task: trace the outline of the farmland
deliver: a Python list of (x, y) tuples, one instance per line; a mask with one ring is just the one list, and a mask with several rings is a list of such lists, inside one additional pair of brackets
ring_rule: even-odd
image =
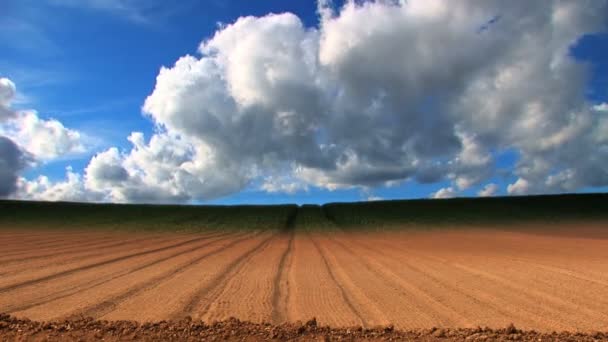
[(171, 206), (20, 202), (0, 201), (0, 312), (37, 321), (76, 319), (87, 316), (98, 320), (177, 321), (189, 318), (211, 322), (235, 318), (256, 323), (268, 322), (276, 325), (316, 318), (318, 324), (336, 327), (362, 326), (366, 328), (391, 325), (400, 330), (443, 328), (504, 327), (511, 323), (522, 329), (546, 332), (563, 330), (589, 332), (608, 328), (608, 195), (569, 195), (481, 200), (463, 199), (439, 201), (396, 201), (316, 206)]
[(285, 228), (290, 220), (297, 218), (298, 222), (297, 230), (333, 231), (338, 230), (370, 231), (385, 230), (414, 230), (450, 227), (485, 227), (506, 226), (511, 228), (530, 223), (554, 223), (608, 220), (608, 194), (576, 194), (515, 197), (477, 198), (462, 198), (439, 200), (403, 200), (345, 203), (330, 203), (322, 205), (238, 205), (231, 206), (181, 205), (151, 205), (29, 202), (0, 200), (0, 229), (69, 230), (82, 230), (170, 232), (199, 232), (215, 230), (249, 231), (258, 230), (280, 230)]

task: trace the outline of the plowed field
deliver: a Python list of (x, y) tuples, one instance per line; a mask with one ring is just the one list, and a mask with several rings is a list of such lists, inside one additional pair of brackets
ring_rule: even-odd
[(208, 322), (236, 317), (241, 320), (279, 324), (316, 318), (319, 324), (334, 327), (392, 325), (399, 329), (505, 327), (512, 322), (519, 329), (543, 331), (608, 331), (608, 238), (601, 228), (572, 226), (558, 228), (529, 227), (511, 231), (492, 229), (447, 229), (423, 232), (414, 230), (379, 233), (328, 233), (291, 231), (277, 232), (213, 232), (194, 234), (33, 231), (0, 231), (0, 312), (39, 321), (77, 319), (84, 316), (102, 320), (130, 320), (139, 321), (180, 320), (188, 316)]

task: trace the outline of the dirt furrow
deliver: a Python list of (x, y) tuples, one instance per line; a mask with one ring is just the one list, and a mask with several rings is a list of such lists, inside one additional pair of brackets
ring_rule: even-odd
[[(400, 309), (402, 306), (395, 302), (392, 303), (398, 308), (392, 308), (397, 315), (405, 312), (406, 316), (423, 314), (428, 316), (431, 320), (435, 321), (437, 326), (449, 327), (454, 326), (469, 327), (471, 324), (463, 315), (457, 312), (447, 305), (437, 299), (434, 294), (427, 291), (422, 287), (419, 287), (409, 281), (400, 277), (388, 266), (378, 261), (375, 256), (360, 250), (355, 251), (345, 243), (339, 240), (347, 241), (352, 243), (348, 237), (331, 239), (333, 242), (346, 251), (354, 258), (360, 260), (363, 265), (372, 273), (376, 274), (379, 280), (381, 278), (386, 285), (392, 284), (391, 288), (399, 290), (386, 293), (390, 296), (392, 301), (396, 301), (400, 297), (408, 304), (414, 306), (416, 310), (409, 307), (407, 313)], [(399, 317), (392, 315), (394, 321), (405, 321), (410, 320), (406, 317)]]
[(583, 324), (590, 319), (594, 319), (600, 318), (604, 321), (608, 321), (608, 314), (582, 306), (576, 304), (565, 298), (559, 298), (548, 293), (541, 289), (537, 289), (530, 286), (525, 287), (517, 284), (512, 280), (503, 277), (491, 272), (475, 267), (458, 263), (451, 263), (460, 270), (467, 272), (494, 282), (518, 294), (519, 299), (526, 299), (532, 306), (532, 303), (543, 303), (544, 308), (551, 308), (555, 314), (560, 313), (577, 312), (577, 317), (579, 324)]
[(93, 290), (111, 282), (125, 277), (134, 275), (136, 272), (147, 269), (151, 267), (156, 266), (164, 262), (199, 250), (208, 246), (216, 244), (220, 242), (238, 237), (238, 235), (234, 236), (219, 235), (211, 238), (203, 243), (184, 250), (179, 251), (148, 262), (136, 263), (135, 267), (125, 269), (114, 272), (107, 276), (99, 277), (83, 283), (74, 284), (59, 291), (55, 291), (45, 296), (24, 301), (20, 301), (18, 305), (6, 305), (5, 310), (8, 312), (15, 312), (27, 310), (35, 307), (58, 301), (77, 294), (82, 294), (83, 292)]
[[(486, 229), (404, 230), (393, 232), (316, 232), (296, 233), (297, 211), (284, 232), (265, 231), (234, 233), (208, 232), (200, 235), (176, 234), (93, 232), (68, 233), (64, 239), (60, 233), (0, 232), (0, 287), (0, 309), (20, 317), (44, 321), (89, 316), (99, 319), (150, 321), (183, 318), (188, 315), (209, 322), (234, 316), (241, 320), (279, 324), (316, 318), (320, 325), (339, 327), (361, 325), (365, 327), (393, 324), (397, 329), (475, 327), (479, 325), (498, 329), (512, 323), (519, 328), (541, 331), (565, 330), (576, 331), (608, 330), (608, 240), (573, 232), (569, 235), (537, 234)], [(18, 247), (7, 243), (23, 241)]]
[(305, 322), (315, 316), (319, 324), (337, 326), (349, 326), (362, 325), (363, 321), (359, 318), (343, 297), (344, 294), (336, 281), (332, 281), (330, 270), (308, 235), (297, 234), (293, 242), (293, 251), (288, 274), (289, 284), (289, 296), (286, 300), (288, 317), (292, 321), (300, 320)]
[(150, 238), (133, 239), (125, 241), (109, 243), (102, 245), (97, 245), (89, 247), (79, 248), (74, 248), (73, 251), (69, 251), (59, 254), (49, 254), (42, 256), (34, 256), (16, 260), (8, 265), (0, 267), (0, 276), (4, 276), (17, 274), (28, 271), (32, 271), (52, 266), (66, 265), (75, 262), (79, 262), (96, 257), (107, 255), (116, 252), (120, 252), (124, 247), (133, 245), (137, 248), (141, 248), (150, 245), (158, 244), (159, 241), (167, 241), (167, 237), (156, 237)]
[(403, 248), (375, 243), (369, 243), (370, 247), (363, 241), (357, 241), (359, 248), (371, 251), (378, 256), (379, 260), (384, 262), (399, 273), (399, 276), (415, 283), (420, 287), (431, 291), (437, 300), (441, 300), (449, 306), (462, 313), (470, 322), (474, 322), (478, 325), (505, 325), (518, 319), (522, 319), (542, 325), (538, 315), (521, 308), (513, 310), (509, 302), (486, 291), (484, 286), (478, 286), (469, 279), (461, 279), (463, 274), (453, 275), (453, 270), (442, 261), (436, 260), (430, 260), (409, 250), (405, 254)]
[[(245, 260), (226, 277), (225, 281), (210, 290), (197, 308), (202, 308), (202, 310), (194, 310), (195, 316), (206, 321), (224, 320), (232, 316), (241, 319), (247, 318), (256, 322), (271, 322), (273, 312), (272, 299), (275, 288), (275, 279), (279, 271), (279, 265), (281, 257), (289, 245), (289, 234), (279, 234), (266, 244), (262, 246)], [(226, 274), (223, 270), (216, 274)]]
[(75, 273), (110, 264), (140, 256), (159, 252), (197, 242), (207, 238), (208, 237), (196, 237), (177, 243), (149, 250), (142, 251), (108, 259), (102, 261), (84, 265), (48, 275), (0, 287), (0, 293), (4, 293), (27, 286), (29, 286), (41, 283), (74, 274)]
[[(192, 315), (196, 313), (196, 317), (202, 317), (208, 312), (210, 307), (217, 298), (228, 281), (245, 266), (251, 257), (265, 249), (276, 237), (274, 235), (262, 241), (228, 264), (221, 273), (214, 278), (204, 287), (199, 289), (192, 295), (188, 298), (183, 309), (183, 315)], [(201, 305), (204, 297), (206, 303), (199, 309), (196, 308)]]
[(177, 276), (187, 271), (194, 265), (213, 255), (220, 253), (246, 240), (251, 239), (250, 235), (242, 238), (234, 239), (228, 243), (187, 261), (179, 266), (143, 282), (139, 282), (134, 286), (123, 292), (119, 293), (87, 307), (71, 315), (80, 315), (94, 317), (100, 317), (114, 310), (122, 303), (128, 299), (140, 293), (151, 290), (163, 283), (168, 281)]
[[(510, 260), (516, 262), (521, 263), (527, 266), (531, 266), (542, 270), (572, 278), (585, 282), (600, 286), (604, 288), (608, 287), (608, 281), (600, 279), (597, 279), (597, 277), (592, 277), (583, 273), (559, 266), (556, 266), (528, 259), (529, 258), (510, 258)], [(608, 271), (604, 271), (601, 273), (608, 273)]]
[[(442, 252), (429, 254), (418, 251), (410, 253), (427, 259), (429, 263), (436, 266), (427, 267), (423, 270), (414, 264), (410, 264), (411, 267), (425, 273), (436, 273), (435, 278), (450, 280), (449, 284), (467, 284), (459, 290), (482, 299), (482, 303), (501, 311), (507, 315), (502, 321), (491, 320), (492, 325), (514, 322), (523, 327), (533, 329), (553, 329), (557, 330), (569, 328), (565, 322), (581, 327), (588, 325), (588, 319), (580, 318), (579, 312), (572, 307), (560, 307), (561, 302), (548, 301), (541, 291), (534, 289), (539, 286), (534, 283), (525, 286), (508, 286), (514, 282), (482, 275), (486, 272), (470, 266), (459, 265), (453, 261), (462, 255), (450, 253), (446, 255)], [(473, 265), (477, 262), (469, 261), (467, 265)], [(577, 313), (575, 317), (570, 314), (573, 310)], [(399, 250), (399, 246), (391, 246), (395, 250)], [(388, 245), (394, 245), (393, 240)], [(386, 246), (383, 250), (387, 250)]]
[(346, 290), (338, 280), (335, 274), (334, 275), (334, 270), (330, 264), (327, 257), (317, 242), (310, 236), (309, 237), (316, 251), (318, 252), (322, 259), (325, 267), (333, 282), (339, 290), (342, 298), (351, 311), (357, 318), (361, 323), (362, 326), (369, 326), (370, 324), (362, 313), (355, 305), (348, 294)]
[[(446, 262), (460, 271), (468, 274), (480, 281), (491, 282), (495, 292), (512, 297), (512, 301), (520, 307), (527, 307), (534, 310), (536, 315), (543, 317), (552, 317), (555, 322), (574, 320), (566, 313), (575, 311), (578, 313), (576, 317), (579, 326), (585, 326), (588, 321), (584, 316), (606, 319), (607, 313), (601, 306), (594, 310), (587, 305), (578, 305), (575, 300), (581, 300), (585, 295), (572, 293), (567, 296), (551, 294), (555, 281), (545, 282), (546, 286), (537, 279), (539, 272), (530, 272), (528, 267), (521, 267), (512, 273), (514, 277), (519, 277), (521, 281), (514, 281), (512, 277), (507, 277), (507, 270), (513, 266), (512, 258), (523, 255), (528, 259), (537, 259), (550, 255), (553, 261), (557, 258), (569, 259), (571, 257), (555, 256), (555, 249), (561, 250), (564, 239), (545, 237), (542, 241), (543, 248), (538, 248), (537, 237), (533, 237), (530, 241), (526, 241), (528, 235), (505, 232), (496, 232), (491, 235), (487, 233), (464, 237), (458, 241), (466, 246), (469, 240), (473, 245), (481, 245), (486, 250), (477, 251), (472, 248), (470, 252), (464, 253), (456, 246), (454, 251), (442, 251), (431, 256), (426, 249), (423, 254), (430, 258)], [(595, 247), (599, 242), (592, 243), (588, 240), (590, 254), (597, 257), (608, 254)], [(488, 258), (493, 258), (503, 260), (503, 267), (498, 261), (485, 263)], [(587, 258), (583, 256), (576, 256), (579, 263)], [(582, 240), (568, 238), (568, 247), (571, 239), (577, 244)], [(563, 285), (558, 288), (562, 289), (568, 285)], [(606, 293), (600, 289), (598, 293)], [(567, 282), (572, 285), (572, 280)], [(589, 291), (588, 285), (585, 292)], [(571, 300), (574, 295), (575, 301)], [(450, 253), (444, 256), (446, 252)]]
[(93, 231), (69, 231), (71, 232), (53, 230), (37, 231), (29, 229), (25, 229), (17, 234), (7, 235), (7, 232), (0, 231), (0, 244), (25, 243), (34, 244), (39, 243), (64, 241), (66, 239), (79, 238), (90, 238), (99, 235), (107, 234), (109, 232)]
[[(35, 243), (19, 242), (15, 242), (15, 245), (13, 249), (6, 248), (6, 253), (3, 253), (0, 259), (0, 263), (4, 263), (8, 261), (19, 260), (24, 255), (31, 255), (33, 251), (35, 254), (40, 252), (59, 251), (72, 248), (76, 245), (84, 246), (88, 246), (116, 240), (116, 236), (103, 236), (99, 237), (89, 236), (90, 237), (85, 237), (75, 240), (68, 238), (64, 238), (52, 241), (46, 241)], [(0, 243), (0, 245), (8, 246), (8, 244)]]
[[(72, 262), (63, 262), (71, 258), (67, 256), (48, 257), (49, 261), (46, 266), (41, 268), (36, 267), (38, 263), (33, 262), (11, 266), (6, 266), (1, 269), (8, 273), (4, 276), (0, 278), (0, 287), (10, 285), (17, 284), (39, 278), (60, 273), (84, 266), (106, 261), (111, 257), (118, 258), (153, 249), (183, 242), (193, 238), (193, 235), (189, 235), (173, 238), (168, 237), (155, 242), (150, 242), (120, 247), (119, 250), (111, 253), (103, 253), (97, 256), (86, 258), (78, 259)], [(15, 268), (20, 269), (19, 272), (10, 272), (10, 270), (15, 270)], [(68, 275), (81, 274), (79, 271)], [(116, 261), (121, 262), (122, 260)]]
[[(139, 291), (126, 298), (113, 309), (100, 316), (106, 319), (127, 319), (135, 314), (142, 320), (158, 320), (184, 316), (183, 308), (199, 289), (206, 286), (224, 272), (227, 265), (244, 253), (268, 238), (268, 232), (261, 232), (257, 234), (248, 236), (233, 242), (227, 242), (224, 247), (206, 251), (202, 254), (197, 254), (196, 258), (190, 258), (184, 262), (176, 263), (181, 270), (144, 291)], [(132, 286), (140, 286), (141, 280), (134, 277)], [(154, 269), (155, 274), (161, 275), (161, 271)]]
[[(127, 242), (139, 239), (142, 239), (132, 235), (116, 234), (115, 235), (103, 236), (99, 238), (91, 237), (90, 239), (81, 241), (66, 241), (66, 244), (56, 248), (36, 248), (32, 247), (13, 256), (5, 255), (0, 260), (0, 265), (12, 265), (16, 263), (20, 263), (25, 261), (41, 259), (51, 256), (60, 256), (64, 254), (81, 251), (89, 251), (104, 247), (111, 244)], [(176, 241), (189, 237), (186, 235), (149, 235), (143, 239), (165, 239), (165, 241)]]
[(287, 307), (289, 298), (289, 281), (287, 276), (289, 269), (289, 260), (291, 260), (295, 236), (295, 231), (289, 232), (289, 239), (287, 247), (281, 256), (278, 267), (278, 272), (277, 272), (273, 282), (272, 309), (272, 313), (271, 317), (274, 324), (284, 323), (284, 322), (288, 321)]
[(362, 251), (357, 254), (353, 254), (336, 243), (332, 237), (325, 240), (327, 249), (331, 252), (354, 282), (364, 293), (374, 307), (381, 308), (383, 314), (388, 323), (382, 323), (386, 324), (398, 322), (398, 327), (402, 329), (413, 329), (423, 327), (434, 323), (440, 326), (447, 326), (451, 323), (448, 317), (440, 310), (428, 305), (419, 297), (422, 291), (418, 290), (415, 294), (407, 290), (415, 290), (411, 285), (408, 289), (402, 288), (403, 284), (396, 284), (387, 277), (361, 255), (366, 254)]
[[(500, 275), (509, 279), (522, 286), (526, 286), (526, 284), (535, 285), (535, 289), (541, 289), (548, 294), (556, 298), (567, 298), (572, 304), (584, 307), (595, 311), (606, 312), (606, 307), (608, 307), (608, 299), (604, 295), (608, 290), (608, 283), (583, 274), (558, 267), (545, 265), (537, 261), (526, 258), (513, 257), (509, 256), (508, 260), (497, 256), (488, 256), (482, 261), (476, 263), (481, 269), (490, 269), (490, 266), (501, 269)], [(462, 263), (466, 264), (466, 260), (458, 260)], [(585, 260), (580, 260), (581, 264), (585, 264)], [(579, 291), (582, 287), (586, 291)], [(560, 284), (560, 286), (555, 286), (555, 284)]]
[(107, 238), (87, 240), (87, 243), (68, 241), (57, 246), (27, 246), (25, 245), (18, 250), (11, 252), (3, 253), (0, 259), (0, 265), (9, 263), (15, 261), (27, 260), (31, 258), (35, 258), (41, 255), (43, 256), (52, 255), (55, 253), (72, 249), (76, 246), (81, 246), (85, 247), (98, 245), (102, 245), (109, 242), (116, 241), (116, 237), (105, 237)]

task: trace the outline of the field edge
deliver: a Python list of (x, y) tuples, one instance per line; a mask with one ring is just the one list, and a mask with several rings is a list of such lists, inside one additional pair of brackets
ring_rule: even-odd
[(214, 339), (233, 340), (335, 340), (363, 340), (367, 341), (404, 340), (444, 341), (481, 340), (553, 341), (558, 340), (593, 341), (608, 340), (608, 332), (590, 332), (586, 333), (565, 331), (546, 333), (520, 330), (511, 324), (504, 328), (494, 329), (485, 327), (469, 328), (435, 328), (415, 330), (396, 330), (392, 325), (369, 328), (355, 327), (339, 327), (319, 326), (314, 318), (308, 321), (274, 325), (270, 323), (254, 323), (233, 318), (226, 320), (207, 323), (202, 321), (193, 320), (189, 317), (176, 321), (165, 321), (141, 323), (133, 321), (117, 321), (95, 320), (91, 318), (83, 318), (72, 320), (40, 322), (16, 318), (7, 314), (0, 314), (0, 337), (4, 340), (20, 340), (24, 339), (42, 340), (48, 337), (55, 339), (81, 341), (155, 340), (172, 341), (184, 341)]

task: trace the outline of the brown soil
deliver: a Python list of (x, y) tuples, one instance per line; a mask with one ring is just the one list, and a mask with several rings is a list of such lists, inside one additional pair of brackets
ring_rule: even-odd
[[(243, 331), (254, 339), (258, 333), (305, 339), (331, 337), (361, 338), (412, 337), (435, 338), (433, 327), (460, 338), (474, 334), (491, 336), (495, 330), (476, 331), (478, 326), (500, 329), (512, 323), (523, 330), (540, 332), (565, 331), (585, 333), (608, 330), (608, 240), (600, 227), (567, 227), (559, 228), (554, 236), (547, 228), (533, 227), (508, 231), (459, 229), (427, 232), (353, 233), (320, 234), (266, 233), (145, 234), (100, 232), (57, 234), (40, 232), (0, 232), (0, 310), (20, 319), (70, 321), (86, 339), (98, 333), (87, 326), (115, 332), (135, 325), (116, 320), (138, 321), (138, 334), (154, 339), (171, 338), (170, 332), (160, 332), (160, 325), (142, 323), (171, 320), (178, 340), (195, 330), (195, 334), (221, 334)], [(23, 322), (3, 316), (1, 340), (34, 331), (43, 324)], [(336, 329), (305, 328), (306, 334), (294, 333), (302, 329), (293, 322), (305, 322), (315, 316), (319, 324)], [(392, 332), (388, 335), (365, 335), (365, 331), (379, 334), (382, 330), (365, 330), (388, 325), (411, 332)], [(231, 316), (251, 323), (227, 321), (215, 326), (202, 325), (199, 320), (207, 322), (228, 320)], [(82, 317), (113, 321), (117, 323), (75, 321)], [(190, 316), (199, 323), (182, 321)], [(106, 332), (109, 340), (119, 338)], [(362, 331), (345, 327), (362, 326)], [(520, 337), (536, 337), (531, 332)], [(48, 332), (61, 333), (50, 327)]]
[(7, 315), (0, 314), (0, 338), (4, 341), (156, 341), (322, 341), (404, 341), (408, 340), (429, 341), (597, 341), (608, 340), (608, 333), (594, 332), (585, 334), (581, 333), (563, 332), (541, 333), (533, 331), (522, 331), (511, 325), (501, 329), (478, 328), (466, 329), (453, 329), (435, 328), (405, 331), (396, 330), (393, 326), (366, 328), (360, 327), (331, 328), (327, 326), (319, 326), (315, 318), (304, 323), (299, 322), (276, 325), (269, 323), (254, 323), (241, 321), (235, 318), (208, 324), (202, 321), (196, 321), (187, 317), (179, 321), (164, 321), (149, 323), (141, 323), (134, 321), (100, 321), (87, 318), (69, 321), (49, 322), (38, 322), (18, 319)]

